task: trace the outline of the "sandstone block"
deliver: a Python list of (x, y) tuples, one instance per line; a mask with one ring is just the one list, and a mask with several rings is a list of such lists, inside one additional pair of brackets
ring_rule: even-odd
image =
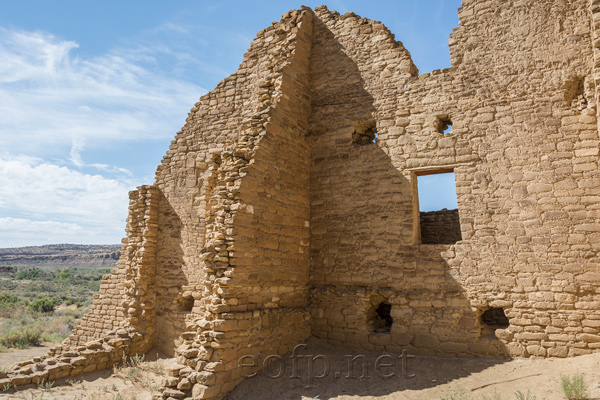
[(170, 388), (168, 388), (164, 390), (162, 394), (163, 398), (169, 398), (169, 397), (173, 398), (178, 399), (186, 397), (186, 393), (179, 390), (174, 389)]
[(435, 336), (426, 334), (418, 334), (414, 336), (413, 345), (417, 348), (423, 348), (430, 349), (434, 350), (439, 348), (440, 343), (439, 339)]
[(218, 395), (220, 392), (221, 386), (207, 386), (200, 384), (194, 384), (192, 391), (192, 395), (194, 399), (209, 399)]

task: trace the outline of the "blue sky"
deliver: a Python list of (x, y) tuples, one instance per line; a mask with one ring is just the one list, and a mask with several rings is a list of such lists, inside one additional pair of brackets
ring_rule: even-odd
[(433, 211), (440, 210), (444, 208), (449, 209), (456, 209), (457, 205), (456, 186), (454, 172), (450, 173), (436, 174), (422, 176), (418, 176), (418, 187), (419, 207), (420, 211)]
[[(289, 9), (299, 8), (302, 3), (286, 0), (257, 2), (239, 1), (122, 1), (0, 1), (0, 247), (62, 243), (118, 243), (124, 235), (129, 191), (140, 185), (153, 183), (154, 172), (175, 133), (180, 129), (193, 103), (236, 69), (257, 31), (276, 21)], [(333, 0), (329, 1), (305, 1), (304, 5), (312, 7), (323, 4), (342, 13), (352, 11), (363, 17), (382, 21), (409, 50), (420, 72), (449, 67), (448, 34), (458, 25), (457, 10), (461, 0), (422, 0), (370, 1)]]

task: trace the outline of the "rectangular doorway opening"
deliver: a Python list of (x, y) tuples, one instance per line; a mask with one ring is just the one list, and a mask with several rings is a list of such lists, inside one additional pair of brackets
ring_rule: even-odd
[(417, 175), (417, 185), (419, 209), (420, 244), (453, 244), (462, 239), (457, 202), (455, 176), (453, 170), (447, 171), (434, 171), (423, 173)]

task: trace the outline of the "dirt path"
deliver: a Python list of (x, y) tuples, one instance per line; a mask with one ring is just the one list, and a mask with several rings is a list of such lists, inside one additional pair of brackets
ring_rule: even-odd
[(0, 368), (6, 368), (10, 367), (14, 363), (31, 359), (35, 357), (39, 357), (44, 355), (57, 343), (42, 343), (41, 345), (32, 347), (27, 349), (17, 350), (12, 349), (0, 351)]

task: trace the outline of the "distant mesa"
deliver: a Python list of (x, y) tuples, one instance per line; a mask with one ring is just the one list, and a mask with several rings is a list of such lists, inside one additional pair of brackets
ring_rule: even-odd
[(53, 244), (55, 245), (32, 246), (9, 248), (0, 248), (0, 267), (17, 266), (54, 266), (58, 267), (65, 266), (98, 267), (114, 267), (120, 256), (120, 251), (121, 245), (91, 245), (69, 244)]

